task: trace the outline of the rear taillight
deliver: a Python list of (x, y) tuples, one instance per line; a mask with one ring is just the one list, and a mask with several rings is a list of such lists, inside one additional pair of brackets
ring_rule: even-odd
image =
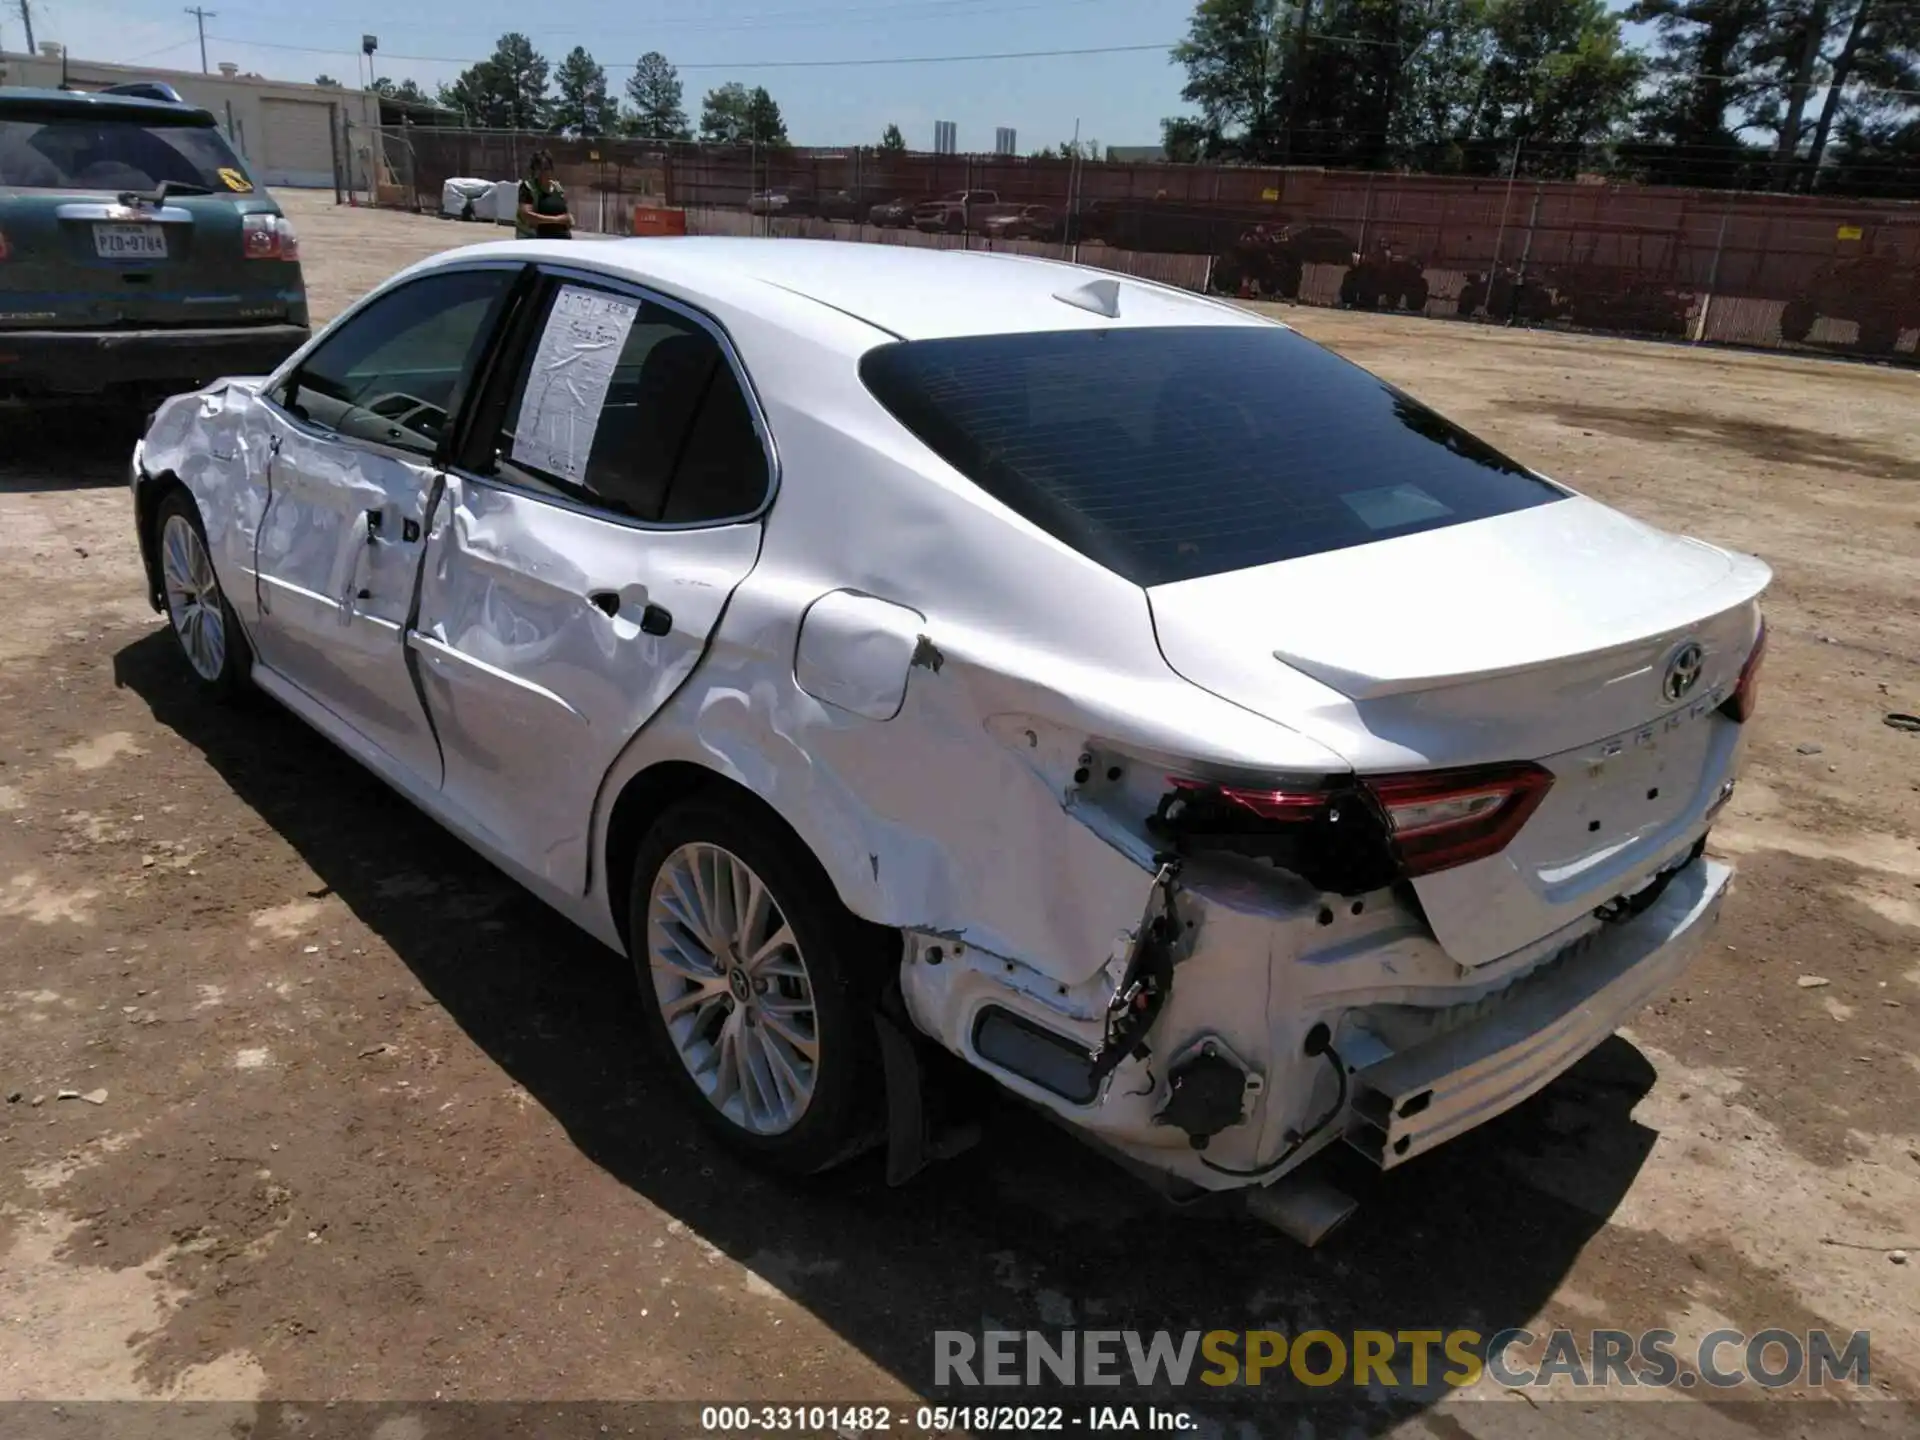
[(0, 261), (8, 260), (10, 252), (8, 240), (4, 232), (0, 230)]
[(1321, 887), (1349, 894), (1401, 879), (1431, 874), (1499, 853), (1516, 836), (1551, 788), (1553, 775), (1531, 762), (1365, 777), (1330, 788), (1273, 788), (1214, 784), (1177, 777), (1154, 822), (1158, 832), (1205, 846), (1226, 842), (1241, 853), (1263, 854)]
[(246, 258), (291, 261), (299, 259), (297, 235), (290, 221), (280, 215), (250, 214), (243, 218), (243, 250)]
[(1368, 777), (1364, 783), (1386, 813), (1391, 842), (1407, 877), (1430, 874), (1498, 854), (1511, 842), (1544, 799), (1554, 780), (1551, 772), (1534, 763), (1515, 764)]
[(1763, 620), (1753, 648), (1744, 664), (1732, 695), (1721, 707), (1721, 712), (1737, 722), (1745, 722), (1753, 714), (1757, 701), (1759, 674), (1766, 650), (1766, 628)]

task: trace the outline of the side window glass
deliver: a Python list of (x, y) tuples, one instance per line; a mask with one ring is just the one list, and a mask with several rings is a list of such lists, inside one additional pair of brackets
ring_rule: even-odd
[[(737, 383), (718, 342), (704, 327), (663, 305), (566, 284), (557, 293), (543, 328), (507, 402), (496, 462), (502, 477), (643, 521), (724, 519), (756, 509), (767, 485), (766, 461)], [(730, 413), (744, 429), (746, 447), (724, 434)]]
[(303, 419), (346, 436), (431, 456), (445, 435), (465, 380), (477, 363), (494, 305), (514, 279), (514, 271), (497, 269), (447, 272), (412, 282), (375, 302), (325, 339), (305, 361), (286, 387), (285, 406)]

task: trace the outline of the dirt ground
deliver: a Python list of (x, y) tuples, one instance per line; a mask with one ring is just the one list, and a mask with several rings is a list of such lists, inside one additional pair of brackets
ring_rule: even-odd
[[(1882, 722), (1920, 703), (1920, 374), (1866, 367), (1289, 308), (1298, 328), (1388, 376), (1538, 468), (1652, 521), (1759, 554), (1775, 568), (1769, 659), (1747, 776), (1712, 841), (1742, 872), (1722, 933), (1680, 989), (1527, 1107), (1400, 1172), (1353, 1179), (1365, 1204), (1346, 1232), (1310, 1253), (1251, 1223), (1170, 1215), (1106, 1163), (1019, 1114), (997, 1116), (982, 1147), (894, 1192), (872, 1164), (809, 1187), (752, 1174), (704, 1144), (642, 1055), (629, 973), (282, 713), (218, 711), (195, 698), (140, 582), (124, 476), (130, 429), (49, 412), (0, 425), (0, 852), (0, 1399), (885, 1400), (927, 1391), (936, 1329), (1080, 1325), (1156, 1329), (1666, 1326), (1686, 1343), (1715, 1328), (1871, 1329), (1875, 1397), (1920, 1397), (1920, 739)], [(1429, 1404), (1352, 1395), (1279, 1420), (1257, 1395), (1205, 1405), (1219, 1432), (1484, 1437), (1562, 1433), (1553, 1406), (1484, 1389)], [(407, 261), (488, 231), (292, 198), (318, 321)], [(1615, 1407), (1614, 1434), (1791, 1434), (1840, 1418), (1851, 1433), (1910, 1433), (1911, 1410), (1786, 1393), (1724, 1420), (1696, 1404)]]

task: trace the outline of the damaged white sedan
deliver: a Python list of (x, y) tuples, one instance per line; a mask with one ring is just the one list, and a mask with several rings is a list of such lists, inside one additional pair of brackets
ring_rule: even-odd
[(267, 692), (576, 923), (634, 958), (655, 1044), (695, 1108), (734, 1145), (797, 1171), (817, 1170), (884, 1138), (901, 1175), (925, 1158), (919, 1064), (925, 1036), (1140, 1169), (1186, 1191), (1268, 1186), (1343, 1140), (1385, 1167), (1411, 1159), (1538, 1091), (1676, 977), (1716, 921), (1731, 875), (1702, 850), (1733, 787), (1762, 650), (1764, 563), (1652, 529), (1540, 476), (1293, 330), (1217, 301), (1061, 264), (995, 255), (793, 241), (676, 239), (478, 245), (415, 265), (349, 311), (269, 377), (227, 380), (163, 406), (136, 451), (132, 487), (151, 593), (201, 684)]

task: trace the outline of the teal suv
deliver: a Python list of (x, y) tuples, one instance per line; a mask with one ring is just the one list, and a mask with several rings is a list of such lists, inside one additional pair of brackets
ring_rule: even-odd
[(75, 396), (135, 403), (193, 389), (220, 376), (268, 373), (309, 337), (307, 302), (293, 228), (224, 139), (210, 113), (162, 98), (0, 87), (0, 402)]

